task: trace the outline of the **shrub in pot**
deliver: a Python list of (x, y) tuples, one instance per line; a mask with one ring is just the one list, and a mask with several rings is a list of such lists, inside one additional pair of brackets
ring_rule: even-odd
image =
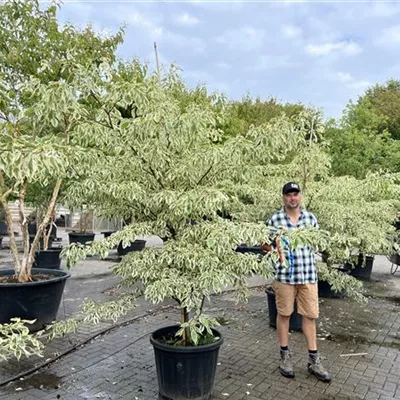
[[(99, 153), (85, 144), (80, 131), (83, 118), (87, 113), (87, 108), (79, 98), (79, 85), (76, 81), (76, 73), (82, 64), (91, 65), (98, 63), (98, 57), (113, 55), (120, 38), (116, 37), (104, 39), (96, 36), (90, 29), (81, 31), (68, 25), (59, 29), (56, 15), (57, 5), (43, 9), (37, 0), (13, 1), (0, 4), (2, 22), (1, 43), (7, 48), (25, 48), (12, 58), (3, 55), (8, 52), (0, 51), (0, 95), (2, 99), (0, 109), (0, 202), (6, 221), (13, 263), (8, 270), (2, 270), (0, 274), (0, 323), (2, 335), (15, 342), (19, 332), (24, 332), (26, 320), (36, 319), (35, 325), (28, 325), (33, 330), (39, 329), (55, 318), (64, 285), (69, 274), (63, 271), (33, 270), (35, 255), (47, 226), (51, 221), (62, 184), (82, 176), (75, 168), (87, 169), (99, 160)], [(28, 224), (25, 207), (27, 203), (44, 207), (43, 219), (38, 223), (30, 244)], [(9, 201), (18, 203), (22, 241), (22, 256), (18, 251)], [(21, 347), (13, 346), (15, 356), (21, 357)], [(75, 42), (73, 48), (65, 52), (71, 41)], [(44, 235), (44, 247), (47, 248), (48, 235)], [(37, 304), (33, 303), (32, 298), (41, 299)], [(24, 320), (10, 321), (14, 317)], [(93, 53), (88, 53), (87, 48), (92, 48)], [(43, 296), (36, 295), (42, 289)]]
[[(181, 83), (173, 73), (161, 80), (156, 75), (146, 77), (146, 70), (138, 64), (124, 64), (116, 68), (108, 66), (109, 81), (94, 79), (90, 91), (105, 104), (112, 104), (111, 99), (118, 98), (118, 93), (125, 93), (124, 100), (115, 104), (116, 110), (110, 110), (110, 120), (100, 112), (96, 117), (96, 130), (100, 122), (103, 140), (112, 133), (112, 143), (118, 143), (119, 157), (108, 160), (86, 180), (80, 181), (80, 188), (74, 188), (74, 194), (81, 204), (91, 204), (99, 214), (109, 218), (131, 219), (130, 225), (103, 240), (84, 246), (75, 243), (62, 251), (70, 266), (89, 255), (99, 254), (104, 259), (110, 250), (121, 244), (126, 246), (139, 236), (157, 235), (164, 240), (163, 248), (146, 248), (142, 251), (128, 253), (113, 271), (122, 279), (122, 287), (141, 282), (146, 298), (155, 303), (174, 298), (180, 312), (180, 324), (162, 328), (151, 335), (155, 353), (160, 395), (165, 399), (209, 399), (212, 393), (212, 385), (218, 352), (223, 340), (215, 317), (205, 315), (204, 308), (212, 293), (219, 293), (228, 286), (234, 287), (239, 300), (245, 300), (248, 292), (246, 285), (247, 279), (252, 272), (265, 277), (273, 277), (274, 271), (270, 262), (278, 259), (275, 250), (265, 257), (265, 262), (260, 262), (258, 254), (241, 253), (234, 250), (242, 243), (269, 243), (270, 237), (262, 216), (256, 213), (249, 196), (256, 196), (258, 188), (255, 182), (249, 188), (249, 171), (266, 170), (277, 154), (281, 156), (295, 149), (301, 151), (304, 141), (294, 142), (292, 121), (284, 117), (270, 126), (259, 131), (249, 133), (247, 137), (224, 138), (216, 126), (222, 111), (214, 108), (211, 96), (201, 100)], [(323, 232), (294, 232), (286, 233), (296, 243), (308, 242), (317, 245), (326, 238)], [(220, 216), (221, 209), (232, 217), (227, 219)], [(260, 189), (263, 195), (271, 192)], [(112, 183), (105, 177), (113, 176)]]

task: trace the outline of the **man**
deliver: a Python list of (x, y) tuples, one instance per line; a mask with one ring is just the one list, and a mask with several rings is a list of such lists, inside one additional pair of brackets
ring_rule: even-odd
[[(296, 299), (298, 311), (302, 316), (302, 329), (307, 341), (309, 357), (308, 370), (323, 382), (331, 382), (331, 376), (323, 366), (317, 348), (316, 321), (319, 315), (317, 275), (315, 264), (315, 256), (312, 247), (308, 245), (298, 247), (294, 250), (290, 250), (286, 237), (281, 239), (278, 244), (280, 256), (283, 252), (289, 267), (278, 261), (276, 267), (276, 277), (273, 285), (276, 297), (276, 302), (278, 314), (277, 319), (277, 329), (279, 337), (281, 361), (279, 368), (282, 375), (289, 378), (295, 378), (288, 341), (289, 323), (294, 306), (294, 302)], [(318, 223), (316, 217), (305, 209), (300, 207), (302, 196), (299, 184), (295, 182), (288, 182), (283, 187), (282, 191), (284, 207), (278, 211), (267, 221), (267, 225), (280, 229), (284, 228), (289, 229), (302, 228), (310, 226), (318, 229)], [(264, 245), (263, 249), (269, 252), (270, 246)]]

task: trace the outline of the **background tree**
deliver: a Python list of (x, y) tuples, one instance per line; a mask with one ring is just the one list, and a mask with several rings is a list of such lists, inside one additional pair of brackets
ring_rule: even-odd
[(349, 102), (340, 121), (328, 121), (326, 136), (330, 143), (330, 153), (332, 157), (332, 163), (333, 173), (338, 176), (351, 175), (363, 179), (369, 171), (374, 172), (382, 171), (400, 172), (400, 121), (400, 80), (390, 80), (383, 84), (378, 84), (368, 89), (355, 103)]
[[(112, 63), (115, 59), (114, 53), (122, 38), (121, 32), (107, 38), (102, 38), (89, 28), (81, 31), (70, 25), (59, 27), (57, 20), (57, 6), (54, 4), (42, 10), (37, 0), (12, 0), (0, 4), (0, 201), (6, 215), (11, 248), (18, 281), (23, 282), (31, 280), (31, 270), (35, 252), (44, 229), (48, 224), (54, 209), (63, 180), (79, 175), (76, 169), (81, 161), (86, 166), (98, 158), (90, 157), (78, 135), (76, 129), (90, 109), (89, 105), (79, 101), (81, 89), (75, 85), (82, 66), (89, 68), (99, 65), (105, 57)], [(43, 221), (39, 224), (33, 244), (29, 248), (28, 223), (25, 214), (25, 205), (28, 200), (43, 205), (43, 193), (48, 201)], [(23, 255), (20, 261), (13, 230), (13, 223), (8, 203), (9, 199), (17, 199), (18, 203), (23, 241)]]

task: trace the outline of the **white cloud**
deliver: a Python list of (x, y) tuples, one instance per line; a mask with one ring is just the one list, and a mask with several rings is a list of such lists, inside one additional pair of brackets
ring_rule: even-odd
[(216, 66), (221, 69), (230, 69), (232, 66), (231, 65), (224, 62), (220, 62), (216, 63)]
[(376, 43), (379, 45), (389, 46), (393, 45), (397, 45), (400, 44), (400, 25), (395, 25), (388, 28), (387, 28), (382, 31), (382, 35), (378, 38)]
[(170, 43), (178, 47), (190, 48), (193, 52), (200, 53), (204, 52), (206, 46), (204, 41), (200, 38), (196, 37), (192, 37), (174, 32), (162, 26), (163, 19), (150, 16), (146, 14), (135, 11), (132, 11), (118, 17), (122, 19), (123, 17), (126, 22), (134, 27), (144, 30), (149, 35), (151, 40), (155, 40), (166, 43)]
[(302, 64), (297, 61), (291, 60), (289, 56), (285, 55), (261, 55), (257, 61), (254, 65), (248, 68), (249, 70), (258, 71), (271, 69), (275, 69), (292, 68), (297, 67)]
[(182, 25), (191, 26), (195, 25), (199, 23), (199, 20), (195, 17), (187, 13), (185, 13), (176, 18), (176, 20), (177, 22)]
[(256, 29), (252, 27), (248, 26), (244, 26), (238, 29), (231, 29), (226, 31), (221, 35), (217, 38), (217, 42), (227, 45), (231, 49), (243, 51), (251, 51), (255, 50), (259, 48), (263, 45), (265, 36), (266, 36), (265, 31), (261, 29)]
[(289, 38), (295, 38), (301, 36), (302, 32), (302, 29), (296, 26), (292, 25), (284, 25), (282, 28), (282, 33), (284, 37)]
[(306, 52), (313, 56), (321, 56), (328, 55), (332, 53), (339, 53), (347, 55), (356, 55), (362, 52), (361, 46), (354, 42), (342, 41), (338, 42), (331, 42), (320, 44), (308, 44), (306, 47)]
[(353, 78), (351, 74), (349, 73), (338, 72), (336, 75), (337, 79), (341, 82), (349, 82), (353, 80)]
[(363, 89), (368, 87), (372, 85), (373, 84), (369, 81), (365, 80), (360, 80), (362, 81), (356, 81), (349, 84), (347, 86), (351, 88), (359, 89)]
[(366, 80), (355, 80), (355, 79), (350, 73), (344, 72), (337, 72), (335, 75), (335, 80), (345, 84), (346, 87), (354, 89), (363, 89), (369, 86), (371, 86), (371, 82)]
[(137, 28), (141, 28), (145, 30), (156, 38), (162, 35), (164, 31), (163, 27), (161, 23), (161, 19), (148, 16), (148, 15), (135, 11), (128, 11), (124, 8), (119, 7), (115, 11), (114, 16), (120, 21), (128, 24), (133, 26)]

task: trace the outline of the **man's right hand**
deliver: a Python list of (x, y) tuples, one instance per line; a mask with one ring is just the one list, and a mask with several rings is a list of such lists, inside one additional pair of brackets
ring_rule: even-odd
[(268, 253), (272, 251), (272, 245), (268, 244), (263, 244), (262, 243), (261, 248), (264, 252)]

